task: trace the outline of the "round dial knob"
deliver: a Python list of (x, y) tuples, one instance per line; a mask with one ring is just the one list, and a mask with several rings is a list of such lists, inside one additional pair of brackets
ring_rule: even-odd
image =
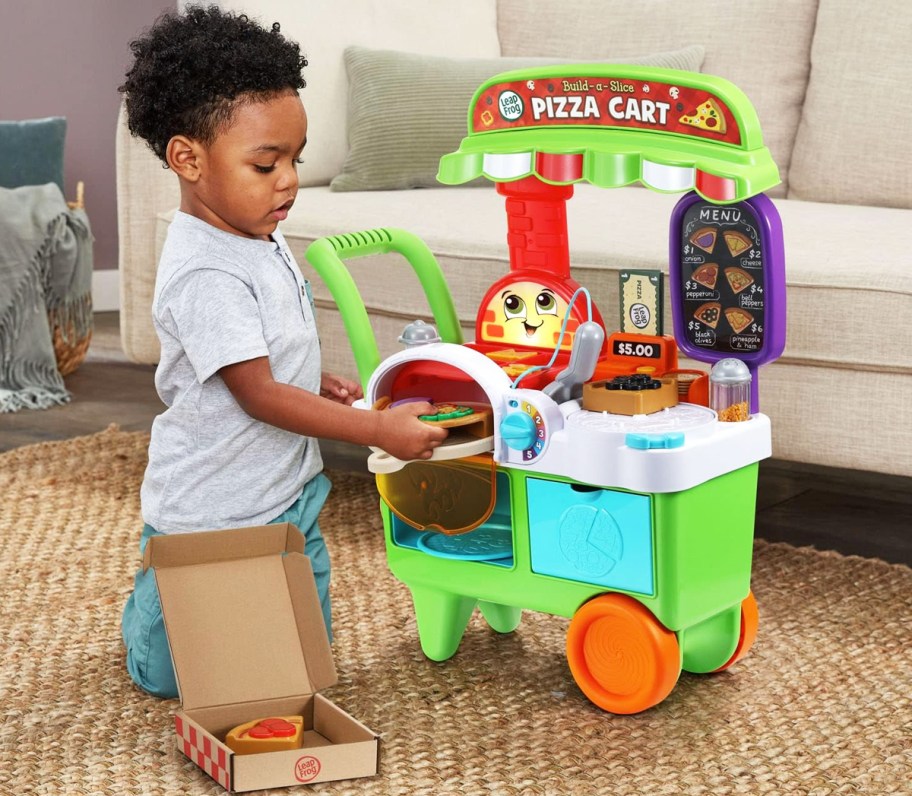
[(537, 433), (535, 421), (529, 414), (519, 411), (508, 413), (501, 422), (500, 431), (502, 439), (507, 446), (515, 450), (531, 449), (537, 438)]

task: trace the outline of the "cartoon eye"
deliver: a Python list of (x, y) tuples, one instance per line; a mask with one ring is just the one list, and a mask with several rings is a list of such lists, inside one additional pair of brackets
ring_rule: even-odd
[(555, 298), (550, 292), (540, 292), (536, 298), (536, 307), (537, 311), (540, 315), (544, 314), (557, 315), (557, 303)]
[(506, 319), (522, 318), (526, 319), (526, 308), (524, 300), (520, 297), (514, 294), (509, 294), (504, 301), (504, 312)]

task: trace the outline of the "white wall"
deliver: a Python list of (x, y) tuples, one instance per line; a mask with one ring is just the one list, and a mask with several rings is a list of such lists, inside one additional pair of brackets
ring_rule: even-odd
[[(117, 235), (114, 152), (114, 137), (119, 97), (117, 90), (132, 59), (128, 42), (139, 35), (164, 11), (176, 8), (174, 0), (0, 0), (0, 120), (17, 120), (64, 115), (68, 121), (65, 161), (65, 188), (68, 198), (75, 198), (76, 184), (81, 179), (86, 185), (86, 205), (95, 237), (95, 266), (97, 272), (117, 267)], [(112, 281), (110, 276), (101, 280), (106, 285)]]

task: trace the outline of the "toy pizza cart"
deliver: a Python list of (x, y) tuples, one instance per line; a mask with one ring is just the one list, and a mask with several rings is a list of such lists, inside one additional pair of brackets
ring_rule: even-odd
[[(376, 410), (400, 402), (427, 398), (439, 412), (424, 419), (449, 427), (448, 439), (431, 460), (403, 462), (375, 449), (367, 463), (377, 479), (390, 569), (412, 591), (422, 649), (431, 660), (453, 656), (476, 605), (495, 632), (515, 630), (524, 607), (570, 618), (566, 649), (572, 676), (589, 699), (607, 711), (632, 714), (657, 704), (671, 692), (682, 670), (703, 674), (726, 669), (746, 654), (756, 636), (758, 616), (750, 582), (758, 461), (771, 455), (770, 420), (758, 410), (757, 369), (780, 354), (785, 340), (784, 255), (779, 217), (763, 191), (778, 183), (778, 172), (762, 142), (757, 116), (744, 94), (724, 79), (672, 70), (579, 64), (501, 73), (479, 87), (468, 110), (469, 134), (440, 164), (439, 181), (455, 185), (485, 175), (505, 198), (510, 269), (480, 300), (473, 342), (464, 343), (448, 288), (430, 250), (416, 237), (398, 229), (381, 229), (316, 240), (306, 257), (329, 287), (343, 315), (365, 392), (364, 407)], [(565, 204), (581, 179), (608, 189), (640, 181), (651, 190), (685, 193), (671, 216), (669, 284), (675, 336), (662, 334), (663, 273), (621, 273), (621, 327), (610, 332), (590, 295), (571, 278)], [(383, 252), (399, 252), (414, 268), (428, 298), (435, 323), (415, 322), (402, 333), (403, 349), (381, 362), (366, 310), (343, 260)], [(678, 368), (678, 350), (713, 367), (711, 372)]]

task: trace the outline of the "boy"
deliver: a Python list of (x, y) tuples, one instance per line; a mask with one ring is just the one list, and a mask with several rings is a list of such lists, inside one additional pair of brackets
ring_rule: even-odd
[[(307, 117), (298, 94), (305, 62), (297, 45), (281, 36), (277, 23), (268, 31), (245, 17), (211, 8), (189, 7), (183, 15), (167, 14), (130, 47), (136, 58), (123, 86), (130, 132), (144, 139), (180, 182), (181, 206), (170, 226), (156, 278), (152, 318), (162, 346), (155, 386), (168, 409), (154, 421), (141, 498), (144, 523), (140, 551), (151, 535), (291, 521), (304, 533), (330, 638), (329, 561), (316, 519), (329, 490), (315, 436), (375, 446), (403, 459), (429, 458), (447, 433), (417, 419), (436, 410), (428, 403), (410, 404), (379, 412), (351, 408), (362, 392), (354, 382), (321, 372), (319, 344), (309, 289), (276, 225), (287, 217), (298, 188), (296, 168), (306, 143)], [(122, 619), (128, 669), (135, 682), (150, 693), (169, 698), (178, 695), (153, 574), (139, 571)]]

